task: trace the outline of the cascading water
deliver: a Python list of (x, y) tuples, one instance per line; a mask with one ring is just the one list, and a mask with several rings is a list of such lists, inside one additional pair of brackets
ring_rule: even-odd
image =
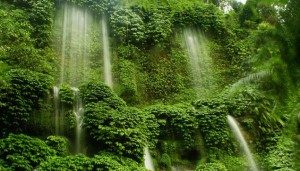
[(99, 55), (99, 51), (101, 42), (94, 38), (101, 32), (101, 28), (92, 15), (86, 8), (68, 4), (69, 3), (64, 3), (60, 9), (57, 13), (56, 17), (55, 34), (54, 40), (56, 40), (54, 45), (57, 51), (60, 56), (60, 72), (59, 85), (64, 84), (69, 84), (74, 87), (78, 87), (79, 84), (86, 79), (88, 79), (91, 68), (90, 64), (92, 63), (91, 58), (95, 58), (96, 54), (100, 61)]
[(75, 149), (76, 153), (84, 152), (81, 150), (83, 149), (82, 144), (83, 138), (82, 140), (83, 129), (82, 131), (83, 117), (83, 108), (82, 101), (80, 97), (79, 90), (78, 88), (73, 87), (72, 89), (74, 93), (75, 99), (75, 100), (73, 108), (73, 112), (75, 116), (76, 120), (75, 142)]
[(189, 29), (185, 29), (183, 32), (185, 49), (186, 48), (188, 53), (191, 72), (191, 73), (193, 80), (194, 89), (196, 90), (198, 97), (203, 97), (208, 94), (209, 94), (208, 90), (212, 90), (214, 82), (212, 66), (212, 60), (209, 54), (208, 41), (203, 34), (199, 31), (197, 31)]
[(60, 131), (60, 127), (59, 124), (60, 126), (59, 122), (60, 124), (59, 119), (60, 119), (59, 112), (59, 88), (56, 86), (54, 86), (53, 89), (53, 102), (54, 106), (55, 120), (55, 131), (56, 135), (58, 135)]
[(108, 86), (112, 88), (113, 86), (111, 63), (110, 54), (109, 36), (108, 32), (107, 23), (105, 18), (103, 15), (102, 19), (101, 24), (102, 22), (102, 29), (103, 47), (103, 51), (104, 69), (104, 78), (105, 82)]
[(66, 4), (65, 7), (63, 8), (65, 8), (63, 12), (64, 12), (63, 23), (63, 32), (61, 46), (62, 44), (61, 49), (61, 59), (60, 76), (60, 85), (64, 80), (64, 73), (65, 73), (64, 71), (65, 65), (66, 51), (67, 29), (68, 6)]
[(253, 157), (246, 141), (244, 138), (240, 129), (237, 122), (232, 116), (228, 115), (227, 117), (228, 123), (237, 140), (239, 141), (240, 145), (244, 152), (246, 156), (248, 162), (250, 166), (251, 171), (258, 171), (258, 169)]
[(152, 157), (151, 156), (148, 148), (146, 147), (144, 150), (144, 164), (146, 169), (151, 171), (155, 171), (154, 166), (152, 161)]
[[(58, 12), (56, 18), (56, 25), (55, 27), (56, 31), (55, 40), (58, 40), (54, 45), (61, 57), (60, 62), (60, 75), (58, 85), (53, 88), (54, 93), (55, 129), (56, 134), (63, 134), (65, 112), (63, 110), (64, 106), (60, 106), (59, 101), (59, 87), (63, 84), (71, 85), (75, 98), (73, 108), (73, 113), (76, 119), (75, 138), (74, 142), (75, 146), (75, 153), (83, 152), (83, 141), (84, 141), (82, 128), (83, 116), (83, 107), (78, 88), (79, 84), (85, 80), (88, 79), (91, 68), (90, 64), (92, 56), (91, 53), (96, 54), (95, 50), (91, 48), (91, 42), (99, 44), (101, 42), (96, 42), (92, 39), (96, 36), (92, 34), (100, 34), (101, 30), (99, 25), (92, 16), (87, 9), (66, 3), (64, 3)], [(97, 32), (93, 31), (95, 30), (100, 30)]]

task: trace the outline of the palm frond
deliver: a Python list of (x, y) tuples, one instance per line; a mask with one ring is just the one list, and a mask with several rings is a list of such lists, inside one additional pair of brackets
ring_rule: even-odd
[(247, 76), (243, 78), (242, 78), (236, 82), (231, 85), (229, 89), (229, 92), (233, 92), (242, 86), (254, 83), (256, 83), (269, 77), (273, 74), (273, 71), (271, 70), (265, 70), (263, 71), (262, 71), (255, 73), (250, 74)]

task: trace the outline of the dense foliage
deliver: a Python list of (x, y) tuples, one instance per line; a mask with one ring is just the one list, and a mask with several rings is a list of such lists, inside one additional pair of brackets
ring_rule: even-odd
[(146, 127), (147, 118), (141, 111), (136, 108), (126, 107), (125, 103), (119, 98), (113, 94), (111, 90), (105, 85), (101, 83), (94, 82), (90, 82), (82, 86), (83, 98), (85, 102), (85, 113), (84, 124), (88, 131), (90, 135), (97, 143), (99, 148), (119, 155), (128, 157), (133, 159), (137, 161), (142, 161), (143, 155), (143, 150), (146, 145), (148, 132), (147, 125)]
[(7, 138), (3, 139), (0, 140), (0, 146), (1, 150), (0, 155), (4, 163), (3, 164), (7, 166), (13, 170), (32, 170), (37, 166), (43, 161), (47, 160), (50, 156), (54, 156), (56, 155), (56, 151), (50, 147), (43, 141), (39, 139), (30, 137), (22, 134), (18, 135), (10, 134)]
[(143, 171), (145, 169), (139, 165), (139, 164), (132, 160), (120, 157), (115, 156), (107, 153), (102, 153), (102, 154), (94, 156), (93, 158), (89, 158), (83, 155), (69, 156), (64, 158), (60, 157), (53, 157), (46, 161), (42, 163), (41, 164), (38, 168), (38, 169), (43, 170), (62, 170), (66, 169), (71, 170), (88, 170), (86, 171), (95, 170), (104, 171), (115, 170), (117, 171), (126, 170), (130, 171), (139, 170)]
[(162, 140), (166, 140), (170, 139), (181, 140), (184, 142), (182, 148), (186, 148), (187, 149), (192, 148), (190, 147), (194, 145), (194, 140), (193, 138), (195, 134), (195, 131), (197, 127), (195, 120), (188, 112), (184, 107), (178, 106), (156, 105), (145, 109), (146, 113), (149, 113), (155, 116), (156, 119), (159, 124), (159, 139)]
[(68, 140), (64, 137), (52, 136), (48, 136), (50, 137), (47, 137), (46, 141), (45, 141), (48, 146), (55, 150), (56, 150), (58, 156), (67, 156), (69, 153), (69, 144)]
[(141, 162), (143, 155), (143, 149), (146, 144), (146, 126), (145, 120), (141, 113), (138, 109), (132, 108), (125, 108), (118, 110), (112, 109), (105, 104), (106, 103), (99, 103), (93, 104), (86, 106), (85, 116), (85, 122), (86, 128), (90, 131), (90, 135), (96, 140), (97, 140), (102, 147), (102, 149), (106, 149), (119, 155), (127, 156)]
[(6, 73), (5, 77), (6, 79), (4, 83), (1, 87), (1, 95), (0, 99), (1, 103), (0, 107), (1, 111), (1, 125), (2, 135), (6, 135), (10, 132), (20, 132), (28, 130), (31, 126), (29, 120), (30, 116), (33, 112), (41, 107), (40, 101), (47, 96), (48, 92), (47, 90), (52, 80), (46, 75), (32, 71), (28, 70), (18, 69), (13, 69)]
[[(144, 150), (148, 147), (153, 158), (156, 169), (171, 170), (173, 166), (184, 169), (203, 170), (243, 170), (248, 166), (227, 122), (227, 116), (231, 115), (238, 121), (244, 136), (261, 168), (265, 170), (299, 170), (300, 123), (298, 114), (300, 97), (299, 87), (300, 45), (300, 2), (296, 0), (249, 0), (244, 4), (231, 0), (182, 0), (172, 1), (132, 0), (128, 1), (108, 0), (67, 0), (63, 1), (41, 0), (2, 0), (0, 6), (0, 136), (0, 170), (145, 170), (142, 166)], [(98, 59), (104, 51), (100, 36), (103, 30), (98, 32), (93, 28), (99, 28), (99, 19), (107, 18), (114, 86), (109, 88), (101, 80), (104, 61)], [(89, 72), (82, 82), (75, 80), (79, 87), (59, 81), (58, 76), (60, 61), (66, 65), (86, 65), (88, 68), (80, 69), (75, 73)], [(68, 46), (63, 41), (54, 46), (56, 37), (51, 34), (57, 31), (62, 31), (60, 41), (71, 39), (71, 53), (84, 56), (90, 55), (92, 59), (88, 64), (83, 61), (69, 61), (67, 52), (61, 54), (55, 51), (56, 46)], [(72, 41), (74, 37), (68, 38), (68, 28), (73, 26), (64, 20), (76, 20), (80, 23), (81, 19), (85, 20), (84, 29), (78, 28), (76, 33), (83, 32), (93, 38), (89, 42), (83, 38), (81, 42)], [(81, 138), (86, 140), (84, 154), (70, 155), (74, 145), (75, 133), (80, 128), (83, 133)], [(66, 4), (72, 4), (69, 10), (80, 11), (72, 16), (57, 9)], [(67, 28), (60, 28), (54, 25), (54, 21), (59, 24), (65, 23)], [(32, 136), (47, 137), (44, 141)], [(72, 73), (62, 73), (67, 77), (72, 77)], [(51, 93), (54, 85), (58, 94)], [(55, 132), (61, 136), (48, 136)], [(62, 15), (63, 21), (56, 21)]]

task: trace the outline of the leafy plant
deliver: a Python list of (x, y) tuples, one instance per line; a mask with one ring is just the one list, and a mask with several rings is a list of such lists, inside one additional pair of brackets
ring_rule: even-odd
[(32, 170), (37, 166), (43, 161), (45, 161), (48, 157), (57, 155), (55, 150), (50, 148), (46, 143), (39, 139), (30, 137), (22, 134), (18, 135), (10, 134), (7, 138), (3, 139), (0, 140), (0, 158), (9, 166), (14, 170)]
[[(155, 9), (157, 10), (152, 10), (147, 13), (149, 15), (145, 16), (149, 19), (148, 20), (146, 24), (147, 32), (146, 31), (147, 39), (147, 45), (155, 45), (159, 43), (163, 43), (167, 41), (170, 37), (172, 32), (172, 23), (170, 15), (167, 14), (167, 12), (165, 12), (169, 10), (165, 9), (159, 9), (161, 10)], [(164, 11), (163, 10), (167, 10)]]
[(142, 45), (145, 40), (145, 35), (146, 29), (145, 24), (140, 16), (130, 9), (122, 8), (117, 8), (113, 13), (111, 16), (110, 21), (112, 29), (112, 32), (115, 38), (120, 42), (127, 43), (127, 42), (131, 43), (135, 45)]
[(33, 29), (30, 34), (35, 43), (35, 46), (39, 48), (44, 48), (48, 46), (49, 46), (50, 42), (51, 31), (53, 20), (53, 9), (54, 4), (52, 1), (46, 0), (16, 0), (12, 2), (8, 0), (4, 0), (18, 7), (28, 14), (24, 15), (29, 18), (28, 19), (28, 20)]
[(94, 81), (93, 81), (83, 84), (80, 88), (80, 95), (82, 98), (84, 103), (86, 104), (93, 103), (104, 102), (114, 109), (120, 108), (126, 106), (125, 102), (114, 94), (110, 89), (110, 88), (103, 83)]
[(169, 105), (155, 105), (149, 107), (145, 109), (145, 112), (154, 115), (158, 121), (160, 134), (159, 132), (159, 139), (164, 140), (172, 139), (177, 140), (183, 140), (184, 142), (184, 148), (188, 149), (192, 147), (194, 143), (194, 134), (196, 130), (197, 126), (194, 117), (189, 114), (188, 111), (183, 108), (178, 107)]
[(130, 159), (116, 156), (108, 153), (102, 153), (98, 155), (96, 155), (92, 158), (87, 157), (83, 155), (70, 156), (64, 157), (53, 157), (46, 161), (42, 163), (41, 164), (38, 168), (40, 170), (62, 170), (66, 169), (71, 170), (76, 170), (81, 171), (85, 170), (90, 171), (94, 170), (105, 171), (115, 170), (118, 171), (126, 170), (131, 171), (139, 170), (144, 171), (145, 169), (136, 162)]
[(91, 160), (87, 157), (83, 155), (77, 155), (75, 156), (69, 156), (63, 157), (53, 156), (51, 157), (47, 160), (41, 163), (38, 168), (40, 170), (61, 170), (65, 169), (70, 170), (76, 170), (80, 171), (87, 170), (92, 170), (93, 168), (93, 166)]
[(196, 169), (196, 171), (227, 171), (228, 169), (220, 162), (213, 162), (211, 163), (199, 164)]
[(228, 112), (225, 106), (217, 101), (198, 101), (196, 105), (196, 112), (194, 113), (196, 120), (198, 124), (198, 128), (204, 140), (206, 148), (212, 153), (217, 151), (220, 150), (224, 150), (229, 153), (233, 152), (234, 148), (230, 135), (230, 131), (227, 124), (226, 119), (227, 114), (228, 116)]
[(57, 153), (55, 153), (59, 156), (65, 156), (69, 154), (69, 144), (68, 140), (64, 137), (54, 136), (51, 136), (47, 137), (46, 141), (45, 141), (47, 145), (53, 149), (55, 149)]
[(136, 70), (136, 66), (131, 62), (127, 60), (123, 60), (119, 62), (119, 67), (118, 71), (119, 75), (119, 91), (120, 97), (130, 104), (134, 104), (138, 103), (137, 98), (137, 83), (136, 76), (137, 78)]
[(38, 110), (40, 106), (40, 101), (47, 96), (48, 92), (48, 88), (52, 81), (51, 77), (46, 75), (28, 70), (17, 69), (13, 69), (6, 74), (6, 78), (8, 85), (4, 86), (0, 88), (3, 95), (0, 100), (3, 105), (0, 106), (2, 112), (0, 117), (2, 124), (1, 123), (2, 130), (2, 134), (6, 134), (9, 132), (17, 132), (24, 131), (31, 125), (28, 122), (29, 116), (34, 110)]
[(113, 11), (114, 7), (118, 6), (119, 3), (121, 3), (117, 0), (96, 0), (92, 1), (86, 0), (66, 0), (69, 2), (74, 3), (80, 6), (88, 7), (90, 10), (98, 14), (103, 14), (101, 13), (109, 12)]
[(69, 108), (73, 105), (75, 98), (74, 92), (70, 86), (64, 84), (59, 87), (59, 96), (61, 104), (62, 105), (66, 107), (70, 107)]
[(86, 106), (84, 122), (86, 127), (93, 139), (97, 141), (102, 147), (102, 149), (106, 149), (110, 152), (131, 158), (137, 161), (141, 161), (143, 157), (143, 150), (146, 145), (147, 135), (146, 123), (142, 113), (138, 109), (134, 108), (122, 108), (118, 110), (112, 108), (105, 103), (98, 103), (90, 104)]
[(173, 15), (172, 20), (173, 18), (173, 24), (178, 27), (188, 27), (186, 26), (194, 27), (198, 27), (202, 30), (209, 33), (212, 33), (213, 36), (225, 34), (226, 32), (224, 23), (222, 19), (222, 15), (218, 9), (213, 5), (209, 4), (205, 4), (201, 2), (197, 2), (199, 3), (191, 3), (181, 8), (176, 8), (172, 10)]
[(291, 139), (287, 138), (281, 138), (278, 142), (277, 146), (272, 150), (270, 152), (266, 158), (265, 159), (266, 163), (268, 168), (272, 170), (282, 170), (291, 168), (295, 168), (295, 154), (294, 152), (295, 148), (295, 144)]
[(168, 171), (171, 167), (171, 159), (169, 155), (165, 153), (163, 154), (162, 155), (160, 161), (160, 166), (161, 166), (167, 169)]

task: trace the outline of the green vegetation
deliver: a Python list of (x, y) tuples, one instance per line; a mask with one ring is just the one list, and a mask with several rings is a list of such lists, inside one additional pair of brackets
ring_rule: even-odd
[(54, 156), (56, 155), (56, 151), (48, 146), (45, 142), (39, 139), (30, 137), (22, 134), (18, 135), (11, 134), (6, 138), (1, 140), (0, 142), (1, 152), (0, 156), (3, 161), (4, 166), (8, 166), (13, 170), (31, 170), (37, 166), (43, 161), (47, 160), (50, 156)]
[[(143, 0), (122, 1), (114, 0), (68, 0), (64, 1), (40, 0), (2, 0), (0, 7), (0, 170), (143, 170), (144, 150), (148, 147), (157, 170), (170, 170), (174, 167), (200, 170), (245, 170), (249, 166), (226, 120), (228, 115), (233, 116), (238, 122), (260, 169), (268, 170), (299, 170), (300, 136), (299, 104), (300, 94), (300, 2), (296, 0), (249, 0), (244, 4), (231, 0), (188, 0), (173, 0), (163, 1)], [(64, 20), (75, 19), (64, 13), (62, 8), (65, 3), (80, 7), (76, 9), (71, 5), (69, 11), (82, 10), (77, 14), (85, 17), (89, 15), (94, 17), (92, 22), (85, 18), (91, 30), (79, 30), (92, 37), (88, 42), (83, 38), (77, 39), (83, 42), (70, 41), (72, 49), (79, 56), (88, 56), (92, 58), (89, 62), (61, 60), (62, 56), (72, 56), (69, 51), (61, 54), (57, 50), (65, 42), (55, 43), (71, 37), (66, 36), (69, 31), (57, 27), (55, 23), (57, 15), (67, 16)], [(103, 31), (96, 32), (93, 28), (101, 28), (98, 22), (103, 16), (107, 18), (114, 87), (108, 87), (101, 79), (104, 74), (101, 70), (104, 64), (100, 56), (104, 53), (101, 37)], [(76, 76), (87, 76), (81, 80), (75, 80), (77, 87), (70, 83), (60, 82), (61, 62), (65, 65), (83, 65), (89, 67), (76, 71)], [(76, 138), (85, 140), (83, 154), (75, 154)], [(204, 56), (209, 57), (210, 65), (202, 65)], [(75, 76), (68, 72), (63, 75), (71, 79)], [(75, 132), (79, 128), (83, 130), (79, 138)], [(53, 93), (53, 86), (57, 87), (57, 94)], [(192, 66), (198, 66), (196, 74)]]
[(53, 157), (46, 161), (42, 163), (41, 164), (38, 168), (38, 169), (43, 170), (65, 170), (63, 169), (72, 170), (89, 170), (87, 171), (96, 170), (105, 171), (114, 170), (119, 171), (124, 170), (133, 171), (138, 170), (142, 171), (145, 170), (144, 168), (139, 165), (134, 161), (129, 159), (118, 157), (107, 153), (104, 153), (97, 155), (92, 158), (89, 158), (83, 155), (70, 156), (64, 157), (66, 158), (58, 157)]

